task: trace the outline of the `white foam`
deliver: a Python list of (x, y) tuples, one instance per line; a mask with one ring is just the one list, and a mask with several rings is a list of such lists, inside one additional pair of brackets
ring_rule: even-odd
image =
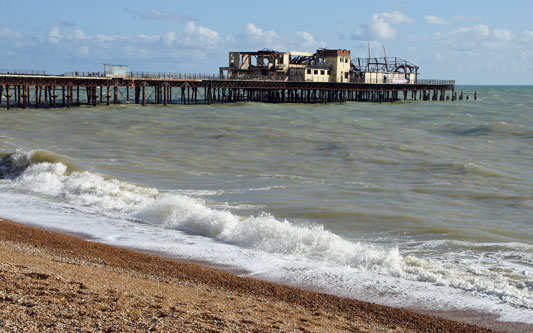
[[(472, 306), (480, 299), (495, 306), (500, 303), (506, 308), (515, 306), (519, 312), (533, 309), (532, 285), (527, 283), (533, 273), (526, 268), (519, 277), (514, 277), (476, 265), (465, 266), (461, 261), (428, 260), (410, 256), (403, 256), (397, 248), (385, 248), (366, 243), (347, 240), (317, 225), (307, 226), (279, 220), (267, 213), (257, 216), (241, 217), (227, 210), (210, 208), (205, 202), (177, 193), (162, 193), (157, 190), (123, 182), (86, 171), (67, 173), (67, 167), (60, 163), (45, 163), (31, 164), (14, 182), (4, 182), (1, 186), (8, 191), (25, 191), (44, 198), (34, 200), (47, 200), (47, 205), (53, 202), (53, 211), (61, 211), (65, 204), (82, 215), (81, 222), (72, 222), (65, 230), (76, 232), (85, 232), (111, 243), (168, 252), (197, 259), (204, 259), (248, 269), (254, 274), (285, 282), (296, 281), (352, 296), (370, 292), (358, 287), (367, 276), (383, 281), (381, 286), (370, 283), (379, 290), (371, 295), (375, 297), (384, 291), (397, 298), (409, 298), (413, 286), (425, 286), (426, 294), (416, 296), (422, 298), (438, 298), (438, 288), (445, 288), (466, 299), (476, 299), (462, 304), (449, 300), (456, 307)], [(20, 215), (4, 217), (28, 222), (28, 211)], [(100, 214), (100, 223), (88, 218), (85, 213)], [(101, 221), (101, 215), (108, 217), (106, 226)], [(393, 287), (399, 282), (410, 288)], [(49, 221), (49, 226), (57, 227), (56, 221)], [(42, 220), (42, 215), (35, 215), (37, 221)], [(7, 211), (14, 212), (17, 208), (11, 207)], [(65, 219), (73, 212), (67, 212)], [(193, 242), (186, 246), (183, 242)], [(144, 224), (127, 221), (133, 220)]]

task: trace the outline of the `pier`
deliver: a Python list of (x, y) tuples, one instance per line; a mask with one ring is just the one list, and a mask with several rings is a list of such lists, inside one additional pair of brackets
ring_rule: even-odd
[(228, 66), (219, 68), (219, 75), (211, 75), (151, 72), (132, 72), (127, 65), (104, 65), (104, 72), (72, 72), (61, 75), (47, 75), (44, 71), (30, 70), (0, 70), (0, 105), (7, 108), (46, 107), (70, 107), (74, 106), (131, 103), (143, 105), (152, 104), (204, 104), (249, 102), (272, 103), (299, 103), (390, 102), (413, 100), (430, 101), (452, 101), (464, 99), (463, 91), (457, 96), (454, 80), (431, 80), (419, 78), (419, 66), (401, 58), (395, 57), (385, 57), (370, 57), (370, 48), (368, 58), (351, 58), (351, 51), (343, 49), (319, 49), (314, 52), (302, 52), (298, 51), (282, 52), (266, 49), (252, 52), (229, 52)]
[(141, 105), (156, 104), (166, 105), (171, 104), (205, 104), (247, 102), (278, 103), (326, 103), (351, 101), (364, 102), (390, 102), (411, 100), (436, 101), (463, 99), (463, 93), (457, 94), (454, 81), (432, 80), (418, 80), (414, 83), (403, 83), (324, 82), (290, 81), (279, 79), (259, 80), (254, 78), (222, 79), (217, 75), (133, 72), (123, 77), (109, 77), (99, 73), (68, 73), (64, 75), (48, 75), (35, 71), (28, 71), (24, 73), (10, 73), (0, 74), (0, 105), (6, 108), (47, 107), (51, 108), (90, 105), (94, 106), (127, 103), (133, 103)]

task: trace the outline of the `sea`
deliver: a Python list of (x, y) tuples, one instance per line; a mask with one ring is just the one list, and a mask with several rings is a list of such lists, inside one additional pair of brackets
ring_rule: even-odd
[(0, 109), (0, 217), (53, 230), (77, 234), (95, 241), (201, 263), (247, 276), (386, 305), (468, 317), (467, 313), (501, 322), (533, 324), (533, 86), (457, 86), (471, 97), (460, 101), (402, 101), (389, 103), (276, 104), (246, 103), (207, 105), (172, 104), (168, 106), (127, 104), (49, 109)]

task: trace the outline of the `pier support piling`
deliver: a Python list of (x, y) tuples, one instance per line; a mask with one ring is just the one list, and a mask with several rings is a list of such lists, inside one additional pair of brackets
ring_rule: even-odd
[(9, 85), (6, 85), (6, 92), (7, 106), (7, 110), (11, 109), (10, 108), (10, 96), (11, 98), (10, 92)]

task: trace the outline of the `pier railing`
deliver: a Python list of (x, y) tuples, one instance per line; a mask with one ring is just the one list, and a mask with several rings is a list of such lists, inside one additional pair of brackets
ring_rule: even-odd
[[(114, 78), (135, 79), (155, 79), (198, 80), (256, 81), (280, 81), (303, 82), (330, 82), (327, 76), (320, 81), (305, 80), (302, 76), (292, 77), (285, 75), (234, 75), (212, 74), (184, 73), (162, 72), (127, 72), (125, 76), (106, 76), (106, 74), (99, 72), (82, 72), (74, 71), (55, 76), (76, 77)], [(374, 78), (370, 79), (360, 78), (351, 78), (349, 83), (374, 84), (399, 84), (408, 85), (412, 84), (421, 85), (440, 85), (455, 86), (455, 80), (416, 79), (416, 82), (410, 82), (406, 79), (388, 78)], [(9, 75), (47, 75), (44, 70), (10, 69), (0, 69), (0, 74)]]
[(68, 72), (62, 75), (66, 76), (85, 77), (102, 77), (106, 76), (102, 73), (98, 72), (79, 72), (75, 71), (77, 72)]
[[(401, 79), (389, 78), (385, 79), (381, 78), (375, 78), (368, 80), (363, 79), (365, 78), (351, 78), (350, 83), (384, 84), (416, 84), (439, 85), (455, 85), (455, 80), (445, 80), (423, 79), (419, 79), (415, 82), (410, 82), (406, 79)], [(330, 82), (329, 80), (317, 81), (306, 80), (300, 77), (292, 77), (281, 75), (250, 75), (228, 76), (221, 75), (218, 79), (223, 80), (240, 80), (247, 81), (245, 80), (258, 81), (285, 81), (308, 82)]]
[(288, 76), (282, 75), (275, 75), (277, 76), (271, 75), (240, 75), (236, 76), (220, 75), (219, 78), (221, 80), (233, 80), (254, 81), (295, 81), (295, 78), (290, 79)]
[(455, 85), (455, 80), (443, 80), (425, 79), (417, 79), (416, 83), (419, 84), (438, 85)]
[(35, 70), (17, 69), (0, 69), (0, 74), (8, 74), (21, 75), (44, 75), (47, 73), (43, 70)]
[[(115, 77), (134, 78), (143, 78), (166, 79), (187, 79), (192, 80), (217, 79), (220, 77), (215, 74), (208, 74), (186, 73), (157, 72), (130, 72), (125, 76), (117, 76)], [(87, 77), (103, 77), (107, 76), (103, 73), (97, 72), (69, 72), (62, 75), (66, 76)]]
[(179, 73), (159, 72), (131, 72), (129, 77), (134, 78), (145, 78), (178, 79), (184, 79), (201, 80), (218, 79), (219, 77), (218, 75), (214, 74)]

